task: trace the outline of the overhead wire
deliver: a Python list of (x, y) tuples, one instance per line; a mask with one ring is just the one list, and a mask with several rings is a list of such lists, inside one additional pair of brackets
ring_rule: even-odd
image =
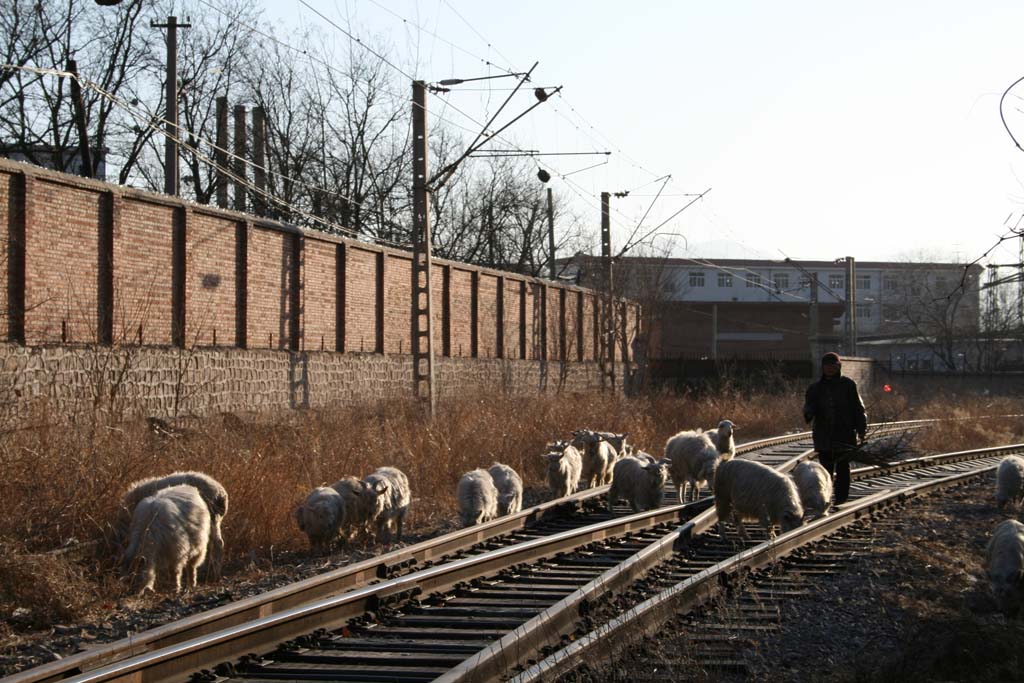
[[(152, 115), (133, 106), (81, 75), (57, 69), (1, 64), (0, 68), (21, 70), (42, 75), (52, 75), (75, 79), (83, 86), (92, 90), (126, 112), (149, 129), (174, 141), (181, 147), (195, 154), (197, 159), (260, 196), (311, 221), (329, 227), (329, 231), (349, 235), (355, 238), (366, 237), (357, 231), (337, 224), (310, 213), (293, 204), (280, 199), (264, 189), (258, 187), (246, 178), (237, 174), (230, 167), (224, 168), (214, 159), (201, 152), (198, 147), (182, 139), (181, 130), (190, 133), (197, 141), (206, 143), (216, 148), (214, 143), (158, 116)], [(270, 175), (288, 180), (302, 186), (340, 197), (362, 207), (361, 203), (341, 193), (333, 192), (275, 172), (236, 155), (226, 150), (221, 150), (232, 159), (245, 163)], [(373, 238), (374, 242), (383, 243), (400, 248), (406, 249), (409, 245), (383, 239)], [(173, 125), (178, 131), (177, 136), (156, 124)]]

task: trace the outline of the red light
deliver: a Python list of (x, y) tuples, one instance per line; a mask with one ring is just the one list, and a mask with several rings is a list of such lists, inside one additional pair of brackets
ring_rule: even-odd
[(891, 385), (887, 384), (886, 383), (883, 387), (883, 391), (886, 393), (891, 393), (893, 389), (892, 389)]

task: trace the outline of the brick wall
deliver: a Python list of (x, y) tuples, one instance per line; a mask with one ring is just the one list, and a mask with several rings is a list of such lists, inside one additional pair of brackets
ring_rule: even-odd
[[(0, 159), (0, 305), (0, 338), (30, 347), (87, 344), (168, 347), (188, 350), (241, 348), (256, 351), (303, 351), (408, 355), (411, 350), (411, 258), (410, 253), (296, 228), (274, 221), (63, 174)], [(434, 345), (436, 358), (527, 361), (594, 360), (594, 292), (510, 273), (435, 259), (432, 284)], [(505, 364), (486, 363), (469, 374), (507, 382), (510, 376), (528, 383), (548, 373), (530, 366), (513, 371)], [(310, 402), (333, 396), (326, 388), (311, 389)], [(403, 391), (411, 390), (411, 370), (402, 376)], [(387, 363), (392, 372), (407, 359)], [(448, 370), (443, 376), (453, 380), (461, 375)]]

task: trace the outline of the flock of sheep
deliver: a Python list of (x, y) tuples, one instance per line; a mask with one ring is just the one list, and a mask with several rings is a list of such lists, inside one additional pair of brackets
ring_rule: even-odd
[[(557, 499), (579, 489), (610, 484), (607, 500), (609, 512), (616, 501), (625, 500), (637, 513), (661, 506), (663, 489), (671, 475), (681, 503), (698, 499), (703, 485), (712, 487), (718, 519), (733, 522), (743, 540), (749, 538), (742, 521), (756, 519), (772, 537), (776, 525), (785, 532), (801, 525), (806, 515), (815, 518), (829, 513), (832, 495), (831, 475), (814, 461), (803, 462), (788, 476), (755, 461), (735, 459), (734, 423), (724, 419), (715, 430), (691, 430), (678, 433), (666, 441), (663, 457), (657, 459), (625, 442), (627, 435), (581, 429), (573, 433), (572, 440), (550, 443), (542, 456), (546, 462), (546, 484)], [(158, 577), (176, 591), (196, 585), (198, 568), (206, 561), (211, 578), (219, 578), (223, 560), (222, 520), (228, 509), (228, 492), (213, 478), (199, 472), (182, 472), (135, 482), (123, 498), (116, 526), (118, 541), (124, 549), (125, 567), (134, 569), (133, 590), (152, 590)], [(362, 479), (346, 477), (329, 486), (316, 487), (296, 508), (296, 522), (315, 550), (324, 550), (338, 538), (401, 541), (404, 522), (412, 496), (407, 476), (395, 467), (382, 467)], [(458, 514), (463, 526), (469, 527), (521, 511), (524, 481), (512, 467), (496, 463), (464, 474), (457, 485)], [(1007, 611), (1018, 611), (1024, 592), (1024, 524), (1010, 518), (998, 524), (987, 547), (987, 571), (994, 596)], [(1024, 458), (1007, 456), (997, 470), (996, 501), (1000, 509), (1024, 502)]]
[[(1024, 525), (1014, 519), (1006, 519), (996, 526), (987, 547), (986, 569), (993, 594), (1003, 611), (1013, 615), (1021, 609), (1024, 594)], [(997, 467), (996, 490), (996, 504), (1001, 511), (1008, 506), (1019, 506), (1024, 500), (1024, 459), (1011, 455), (1004, 458)]]

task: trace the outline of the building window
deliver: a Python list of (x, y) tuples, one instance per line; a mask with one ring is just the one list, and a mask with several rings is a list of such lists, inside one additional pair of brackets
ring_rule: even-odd
[(705, 273), (702, 271), (691, 271), (689, 274), (689, 283), (690, 287), (705, 287)]
[(773, 284), (776, 291), (781, 291), (789, 288), (790, 284), (789, 273), (777, 273), (773, 275)]
[(889, 291), (894, 291), (898, 289), (898, 280), (896, 276), (892, 275), (886, 275), (883, 279), (883, 286), (884, 290)]
[(872, 309), (873, 307), (869, 304), (857, 304), (855, 308), (856, 308), (856, 315), (858, 319), (865, 320), (870, 320), (872, 317)]
[(745, 286), (748, 288), (756, 288), (761, 286), (761, 274), (748, 274), (745, 278), (746, 281)]
[(940, 296), (945, 296), (950, 294), (950, 288), (948, 282), (946, 278), (942, 276), (935, 277), (935, 293)]
[(828, 283), (829, 289), (836, 290), (836, 291), (844, 289), (844, 284), (845, 280), (844, 275), (840, 274), (829, 274)]
[(870, 290), (872, 286), (871, 281), (871, 275), (856, 275), (856, 288), (859, 290)]
[(900, 306), (892, 304), (884, 304), (882, 308), (882, 313), (884, 322), (904, 322), (904, 317), (903, 312)]
[(733, 276), (731, 273), (723, 272), (719, 272), (717, 276), (718, 287), (723, 288), (731, 288), (733, 285)]
[(811, 280), (809, 276), (805, 275), (801, 275), (799, 282), (800, 289), (808, 289), (811, 284)]

